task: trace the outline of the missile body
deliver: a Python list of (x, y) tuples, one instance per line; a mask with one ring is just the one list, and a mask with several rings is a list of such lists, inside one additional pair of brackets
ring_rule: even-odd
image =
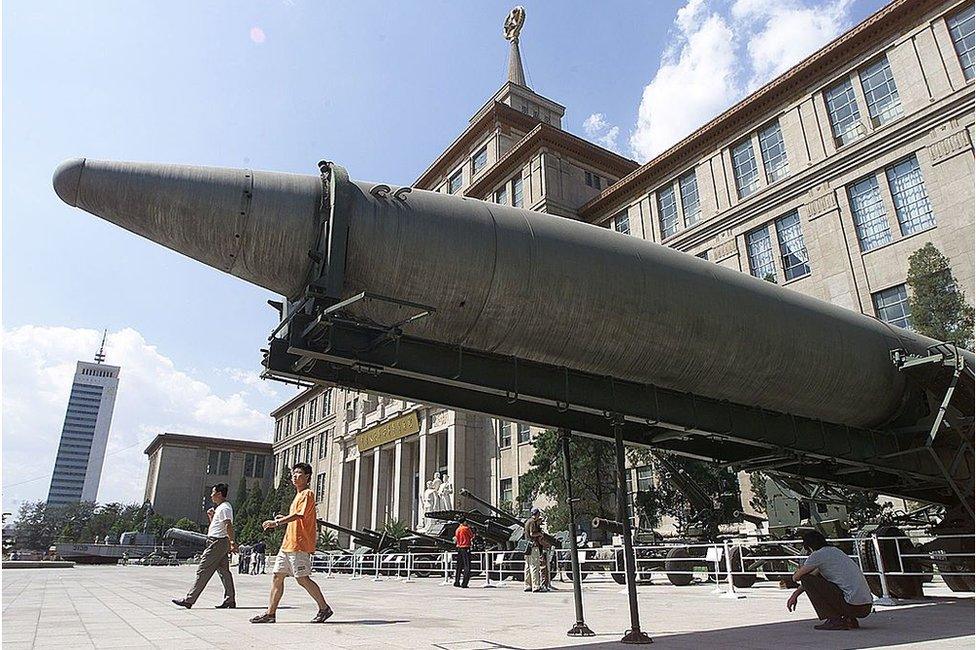
[[(857, 313), (644, 240), (565, 218), (434, 192), (393, 188), (349, 180), (342, 169), (334, 165), (328, 183), (315, 176), (156, 164), (103, 162), (79, 159), (64, 163), (55, 173), (55, 190), (64, 201), (197, 260), (295, 300), (312, 281), (333, 286), (336, 300), (366, 292), (434, 307), (432, 315), (403, 327), (406, 334), (472, 349), (490, 352), (856, 427), (883, 426), (915, 408), (920, 397), (891, 362), (890, 350), (901, 348), (918, 355), (937, 342)], [(351, 305), (353, 315), (383, 323), (399, 320), (394, 306), (369, 301)], [(343, 259), (330, 278), (317, 278), (317, 259)]]

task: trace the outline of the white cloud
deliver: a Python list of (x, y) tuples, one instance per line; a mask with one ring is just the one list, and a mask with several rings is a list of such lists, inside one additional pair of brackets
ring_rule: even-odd
[(677, 13), (673, 30), (652, 79), (643, 90), (636, 123), (629, 140), (632, 156), (641, 161), (648, 160), (700, 127), (754, 89), (789, 68), (839, 34), (849, 25), (851, 0), (834, 0), (812, 7), (799, 0), (736, 0), (731, 5), (710, 0), (689, 0)]
[(605, 148), (616, 152), (619, 151), (617, 140), (619, 133), (619, 127), (608, 124), (603, 113), (592, 113), (582, 124), (584, 131), (589, 138)]
[[(157, 433), (172, 432), (269, 441), (272, 426), (268, 412), (288, 396), (274, 387), (264, 385), (255, 372), (227, 369), (215, 373), (217, 382), (227, 378), (240, 385), (237, 390), (219, 391), (199, 376), (177, 368), (174, 362), (132, 328), (108, 334), (106, 362), (121, 366), (119, 390), (98, 497), (99, 501), (142, 501), (148, 464), (143, 450)], [(3, 331), (3, 507), (8, 511), (21, 500), (46, 498), (76, 360), (89, 360), (99, 344), (101, 333), (94, 330), (29, 325)]]

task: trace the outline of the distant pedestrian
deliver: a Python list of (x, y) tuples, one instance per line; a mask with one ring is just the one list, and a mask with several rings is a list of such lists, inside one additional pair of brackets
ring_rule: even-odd
[(793, 580), (800, 585), (790, 596), (787, 603), (788, 611), (795, 611), (800, 593), (807, 593), (819, 619), (826, 621), (813, 627), (819, 630), (850, 630), (860, 628), (857, 619), (867, 617), (872, 610), (873, 596), (863, 573), (857, 564), (841, 550), (828, 544), (823, 535), (816, 531), (807, 531), (802, 536), (803, 546), (809, 551), (809, 556), (793, 575)]
[(212, 487), (211, 498), (215, 506), (206, 511), (210, 522), (207, 534), (207, 545), (200, 559), (194, 584), (184, 599), (174, 599), (172, 603), (189, 609), (194, 604), (212, 577), (214, 572), (218, 573), (224, 589), (224, 601), (215, 608), (236, 608), (234, 581), (229, 566), (229, 555), (238, 550), (234, 537), (232, 505), (226, 500), (228, 487), (225, 483), (218, 483)]
[(239, 567), (239, 573), (244, 574), (249, 574), (249, 568), (251, 552), (251, 547), (246, 544), (240, 547), (238, 569)]
[(311, 623), (323, 623), (335, 613), (325, 600), (318, 585), (309, 577), (312, 569), (311, 555), (315, 551), (317, 536), (317, 526), (314, 493), (308, 488), (313, 470), (308, 463), (297, 463), (292, 469), (291, 477), (296, 493), (287, 516), (263, 522), (264, 531), (284, 525), (288, 526), (280, 549), (275, 559), (269, 606), (266, 612), (250, 619), (252, 623), (276, 623), (276, 611), (284, 590), (285, 578), (292, 575), (317, 603), (318, 611)]
[(455, 572), (454, 587), (468, 588), (471, 571), (471, 546), (474, 536), (473, 532), (466, 522), (466, 517), (461, 516), (454, 537), (456, 545), (457, 557)]
[(541, 510), (537, 507), (532, 509), (530, 517), (526, 521), (524, 527), (524, 537), (528, 545), (525, 552), (525, 591), (541, 592), (548, 591), (542, 581), (541, 570), (542, 546), (544, 537), (541, 525)]
[(263, 539), (260, 539), (253, 545), (252, 550), (254, 555), (253, 566), (253, 573), (256, 574), (260, 573), (265, 574), (266, 550), (266, 545)]

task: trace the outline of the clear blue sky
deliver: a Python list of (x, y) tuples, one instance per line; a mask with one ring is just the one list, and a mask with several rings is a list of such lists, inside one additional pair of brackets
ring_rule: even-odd
[[(273, 2), (5, 2), (3, 8), (3, 323), (5, 334), (24, 325), (136, 331), (178, 369), (224, 396), (237, 390), (232, 378), (213, 371), (222, 368), (258, 369), (262, 345), (276, 318), (265, 302), (272, 295), (171, 252), (61, 203), (51, 188), (51, 174), (60, 161), (72, 157), (173, 162), (313, 173), (323, 157), (343, 164), (354, 178), (410, 184), (465, 127), (469, 118), (504, 81), (508, 48), (500, 29), (513, 2), (349, 2), (286, 0)], [(530, 86), (567, 107), (563, 128), (591, 138), (610, 137), (624, 155), (637, 155), (629, 144), (645, 88), (669, 62), (692, 70), (695, 59), (707, 62), (723, 39), (693, 38), (711, 16), (735, 36), (736, 46), (724, 59), (733, 81), (715, 93), (714, 105), (686, 108), (700, 122), (748, 91), (750, 75), (767, 75), (770, 61), (748, 61), (748, 39), (765, 29), (781, 36), (785, 48), (797, 40), (788, 29), (817, 32), (807, 50), (860, 20), (883, 4), (880, 0), (693, 0), (646, 2), (528, 2), (521, 48)], [(5, 405), (10, 384), (25, 381), (5, 344)], [(5, 415), (4, 470), (10, 470), (11, 430)], [(43, 472), (54, 451), (46, 441), (34, 473)], [(604, 128), (585, 133), (584, 120), (601, 112)], [(30, 449), (32, 431), (21, 428), (16, 433), (22, 452)], [(686, 4), (690, 21), (681, 28), (675, 19)], [(688, 74), (688, 84), (718, 84), (707, 76), (697, 80)], [(275, 396), (252, 404), (265, 414)], [(124, 370), (119, 400), (127, 400)], [(45, 359), (36, 369), (65, 359)], [(683, 100), (678, 87), (672, 101)]]

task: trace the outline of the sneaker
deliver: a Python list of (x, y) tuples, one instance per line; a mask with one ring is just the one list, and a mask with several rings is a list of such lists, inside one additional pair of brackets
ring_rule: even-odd
[(324, 609), (319, 611), (315, 617), (309, 622), (313, 623), (323, 623), (335, 613), (329, 605)]
[(178, 606), (185, 607), (183, 608), (190, 609), (193, 604), (184, 599), (172, 599), (172, 603)]
[(275, 615), (271, 615), (266, 613), (252, 617), (250, 620), (251, 623), (259, 624), (270, 623), (275, 623), (276, 619)]
[(236, 609), (236, 602), (231, 601), (229, 602), (224, 602), (218, 605), (214, 606), (214, 608), (219, 609)]
[(814, 626), (814, 629), (821, 630), (848, 630), (853, 629), (845, 618), (831, 618), (818, 625)]

